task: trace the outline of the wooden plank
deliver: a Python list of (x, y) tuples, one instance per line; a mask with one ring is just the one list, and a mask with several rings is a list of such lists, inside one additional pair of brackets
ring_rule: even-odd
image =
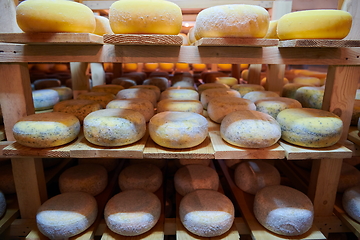
[(0, 128), (0, 141), (2, 141), (6, 139), (6, 135), (5, 130), (3, 125), (1, 125)]
[(247, 83), (252, 84), (260, 84), (261, 78), (261, 74), (262, 64), (250, 64), (249, 69)]
[(293, 145), (282, 140), (279, 141), (281, 147), (285, 150), (285, 154), (287, 159), (290, 160), (313, 159), (328, 158), (351, 158), (352, 156), (352, 151), (345, 147), (339, 144), (336, 144), (332, 146), (323, 148), (307, 148), (294, 145)]
[(360, 47), (360, 40), (341, 40), (321, 39), (297, 39), (293, 40), (287, 40), (279, 41), (278, 47), (299, 47), (301, 48), (306, 47), (311, 47), (332, 48), (343, 48), (356, 47)]
[(0, 33), (0, 42), (7, 43), (33, 44), (47, 45), (48, 44), (54, 45), (59, 44), (71, 44), (79, 45), (83, 44), (87, 45), (92, 44), (103, 44), (103, 37), (95, 34), (87, 33), (27, 33), (21, 32), (23, 33)]
[(177, 35), (169, 35), (147, 34), (106, 34), (102, 37), (104, 38), (104, 43), (118, 45), (152, 45), (175, 46), (181, 46), (183, 43), (183, 39), (181, 36)]
[(90, 87), (88, 71), (88, 66), (89, 66), (88, 62), (70, 62), (71, 78), (72, 83), (73, 95), (74, 99), (77, 99), (77, 96), (82, 93), (86, 93), (86, 92), (90, 91)]
[(280, 40), (276, 39), (252, 38), (227, 37), (222, 37), (224, 38), (202, 38), (195, 42), (194, 45), (197, 46), (229, 46), (248, 47), (260, 47), (277, 46)]
[(15, 219), (19, 217), (20, 214), (17, 200), (15, 195), (11, 196), (5, 196), (6, 200), (6, 210), (4, 214), (0, 219), (0, 235), (10, 226)]
[(269, 64), (268, 67), (266, 74), (266, 90), (275, 92), (279, 94), (280, 97), (281, 95), (284, 83), (284, 78), (285, 70), (286, 66), (283, 64)]

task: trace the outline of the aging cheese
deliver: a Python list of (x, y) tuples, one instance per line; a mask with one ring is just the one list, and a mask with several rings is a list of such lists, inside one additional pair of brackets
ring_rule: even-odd
[(33, 102), (35, 110), (44, 110), (53, 108), (54, 105), (60, 101), (59, 94), (58, 95), (57, 91), (50, 89), (42, 89), (40, 90), (34, 90), (32, 93)]
[(197, 91), (189, 89), (168, 89), (170, 90), (166, 90), (161, 93), (160, 100), (168, 99), (181, 100), (199, 100), (199, 95)]
[(240, 96), (244, 96), (247, 93), (253, 91), (265, 91), (264, 87), (260, 85), (256, 84), (237, 84), (232, 86), (231, 85), (231, 89), (237, 90), (242, 95)]
[(160, 98), (160, 94), (161, 94), (160, 88), (154, 85), (135, 85), (137, 86), (133, 86), (129, 88), (143, 88), (153, 90), (155, 92), (157, 100), (161, 99)]
[(231, 87), (232, 86), (238, 84), (238, 79), (237, 79), (233, 77), (218, 77), (217, 79), (216, 77), (216, 82), (223, 84), (225, 84)]
[(70, 99), (72, 100), (68, 100), (62, 101), (56, 104), (55, 105), (53, 109), (54, 112), (62, 112), (72, 114), (76, 116), (79, 120), (82, 125), (84, 119), (89, 113), (102, 109), (102, 108), (101, 104), (95, 101), (91, 100), (80, 100)]
[(127, 109), (131, 109), (140, 112), (145, 118), (146, 122), (148, 122), (154, 114), (155, 112), (153, 104), (148, 100), (146, 99), (139, 98), (136, 98), (132, 99), (116, 99), (108, 103), (106, 107), (107, 109), (116, 108)]
[(358, 185), (360, 184), (360, 172), (356, 167), (349, 164), (345, 162), (342, 163), (342, 164), (339, 181), (338, 183), (337, 192), (343, 192), (347, 189)]
[(300, 102), (304, 108), (310, 108), (321, 109), (323, 100), (324, 94), (325, 89), (321, 87), (305, 86), (301, 87), (296, 90), (294, 98)]
[(320, 86), (322, 85), (322, 81), (318, 78), (317, 77), (305, 76), (298, 76), (293, 79), (293, 83), (301, 84), (306, 85)]
[(203, 108), (202, 103), (198, 100), (183, 100), (169, 99), (165, 99), (160, 101), (159, 100), (157, 107), (157, 113), (168, 111), (183, 112), (192, 112), (200, 114), (204, 113), (203, 112)]
[(295, 99), (295, 94), (297, 89), (301, 87), (307, 86), (308, 85), (293, 83), (289, 83), (284, 85), (282, 91), (281, 96), (284, 97)]
[(103, 92), (86, 92), (88, 93), (83, 93), (77, 96), (77, 99), (80, 100), (91, 100), (100, 103), (100, 104), (102, 108), (106, 108), (106, 105), (111, 101), (115, 99), (115, 95), (111, 93)]
[(216, 88), (223, 88), (230, 89), (230, 87), (229, 86), (225, 84), (215, 83), (204, 83), (206, 84), (202, 84), (198, 86), (198, 91), (201, 97), (201, 94), (204, 90)]
[(261, 99), (263, 99), (269, 97), (279, 97), (279, 94), (275, 93), (277, 92), (267, 91), (252, 91), (247, 93), (242, 97), (245, 99), (247, 99), (253, 102), (255, 102)]
[(57, 92), (59, 96), (59, 101), (61, 101), (68, 100), (73, 98), (73, 92), (71, 88), (67, 87), (55, 87), (50, 89), (54, 90), (57, 91)]
[(270, 115), (271, 116), (276, 119), (278, 113), (285, 109), (292, 108), (301, 108), (302, 106), (300, 102), (294, 99), (282, 97), (268, 97), (270, 98), (261, 99), (256, 101), (255, 104), (256, 106), (256, 110)]
[(342, 204), (345, 211), (349, 216), (358, 222), (360, 222), (360, 186), (354, 186), (349, 188), (347, 188), (342, 197)]
[(120, 90), (116, 96), (117, 99), (129, 99), (140, 98), (145, 99), (151, 102), (155, 108), (157, 105), (157, 98), (156, 94), (153, 90), (144, 88), (130, 88), (128, 89)]
[(267, 32), (265, 36), (264, 37), (264, 38), (273, 39), (278, 39), (277, 30), (277, 28), (278, 20), (273, 20), (269, 22), (269, 27)]
[(289, 109), (286, 109), (280, 112), (277, 117), (277, 120), (281, 127), (282, 133), (282, 139), (288, 142), (299, 146), (316, 148), (332, 146), (340, 139), (343, 127), (343, 122), (337, 115), (323, 110), (307, 108), (293, 108)]
[(103, 84), (105, 85), (100, 85), (94, 86), (91, 88), (91, 92), (101, 92), (110, 93), (114, 95), (116, 95), (119, 91), (124, 89), (124, 87), (119, 84)]
[(109, 172), (113, 171), (119, 163), (119, 160), (115, 158), (79, 158), (78, 160), (78, 164), (90, 164), (88, 163), (98, 164), (102, 166)]
[(103, 36), (105, 34), (113, 34), (113, 32), (110, 25), (109, 19), (105, 17), (101, 16), (95, 15), (96, 25), (96, 27), (93, 33), (98, 35)]
[(200, 100), (203, 105), (203, 108), (206, 109), (208, 105), (211, 100), (212, 99), (216, 97), (224, 97), (229, 96), (241, 98), (241, 96), (239, 92), (235, 90), (231, 89), (221, 88), (217, 88), (213, 89), (209, 89), (205, 90), (201, 93)]
[(143, 84), (146, 85), (154, 85), (158, 87), (161, 91), (165, 91), (169, 86), (169, 82), (168, 78), (164, 77), (157, 76), (159, 77), (154, 76), (144, 80)]
[(110, 82), (114, 85), (118, 85), (123, 87), (124, 88), (129, 88), (133, 86), (137, 85), (136, 81), (128, 77), (118, 77), (120, 78), (115, 78)]

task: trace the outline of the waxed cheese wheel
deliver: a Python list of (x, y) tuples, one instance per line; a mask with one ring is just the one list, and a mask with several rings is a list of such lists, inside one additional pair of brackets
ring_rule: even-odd
[(256, 192), (266, 186), (279, 185), (281, 180), (280, 174), (278, 170), (272, 165), (268, 163), (261, 160), (250, 160), (248, 161), (244, 161), (237, 165), (234, 172), (234, 182), (239, 188), (245, 192), (252, 194), (256, 194)]
[(152, 140), (159, 145), (164, 147), (171, 148), (188, 148), (196, 146), (200, 144), (204, 141), (208, 134), (208, 123), (205, 117), (199, 114), (191, 112), (172, 112), (168, 111), (164, 112), (158, 113), (151, 118), (149, 124), (149, 133)]
[(112, 30), (116, 34), (162, 34), (175, 35), (179, 34), (182, 26), (182, 15), (181, 8), (173, 2), (160, 0), (154, 0), (150, 1), (144, 0), (121, 0), (115, 2), (110, 6), (109, 15), (109, 19)]
[(203, 108), (202, 103), (198, 100), (183, 100), (169, 99), (165, 99), (160, 101), (159, 101), (157, 105), (157, 113), (168, 111), (183, 112), (192, 112), (200, 114), (204, 113), (203, 112)]
[(343, 127), (343, 121), (336, 115), (327, 111), (317, 109), (305, 108), (292, 108), (290, 109), (286, 109), (280, 112), (277, 117), (277, 120), (281, 127), (282, 134), (281, 138), (286, 141), (295, 145), (306, 147), (311, 147), (316, 148), (332, 146), (340, 139)]
[(242, 110), (256, 110), (256, 107), (254, 103), (247, 99), (240, 98), (236, 97), (226, 96), (224, 97), (216, 97), (211, 99), (208, 104), (207, 111), (210, 119), (213, 121), (217, 123), (221, 123), (221, 122), (226, 115), (232, 112)]
[(77, 117), (71, 114), (59, 112), (46, 112), (44, 113), (34, 114), (26, 116), (20, 119), (13, 127), (13, 134), (16, 141), (20, 144), (28, 147), (37, 148), (43, 148), (54, 147), (66, 144), (74, 140), (78, 135), (80, 131), (80, 123)]
[(230, 199), (221, 193), (213, 190), (201, 189), (192, 192), (184, 196), (180, 202), (179, 209), (179, 214), (181, 222), (187, 230), (196, 235), (203, 237), (214, 237), (219, 236), (227, 232), (231, 227), (234, 221), (235, 209)]
[(120, 172), (118, 180), (119, 186), (122, 191), (134, 189), (142, 189), (151, 192), (155, 192), (161, 187), (163, 179), (161, 171), (159, 167), (153, 164), (147, 163), (143, 163), (139, 164), (134, 164), (130, 165), (125, 168)]
[(280, 139), (281, 135), (281, 130), (280, 126), (274, 118), (267, 114), (260, 112), (252, 110), (241, 110), (230, 113), (224, 117), (221, 123), (220, 128), (220, 134), (223, 140), (231, 144), (239, 147), (250, 148), (263, 148), (268, 147), (273, 145)]
[(0, 189), (0, 220), (1, 218), (4, 214), (6, 212), (6, 208), (7, 204), (6, 203), (6, 199), (2, 191)]
[(264, 8), (256, 5), (236, 4), (230, 4), (228, 5), (221, 5), (210, 7), (201, 11), (197, 16), (195, 24), (195, 32), (194, 32), (196, 39), (207, 38), (229, 37), (262, 38), (267, 34), (270, 18), (268, 11)]
[(71, 99), (72, 100), (68, 100), (62, 101), (54, 105), (53, 111), (56, 112), (62, 112), (72, 114), (76, 116), (79, 120), (82, 125), (84, 119), (89, 113), (102, 109), (102, 108), (101, 104), (95, 101), (91, 100), (87, 100)]
[(342, 163), (342, 165), (339, 180), (337, 190), (337, 192), (343, 192), (347, 189), (355, 186), (360, 184), (360, 172), (356, 167), (349, 164), (345, 162)]
[(124, 87), (120, 85), (114, 84), (104, 84), (100, 85), (97, 85), (92, 87), (91, 90), (93, 92), (101, 92), (110, 93), (114, 95), (116, 95), (119, 91), (124, 89)]
[(306, 233), (312, 226), (314, 218), (314, 208), (310, 199), (303, 193), (291, 187), (279, 185), (275, 185), (271, 186), (268, 186), (261, 189), (255, 195), (253, 211), (256, 218), (259, 222), (262, 225), (267, 229), (278, 234), (288, 236), (297, 236)]
[(161, 93), (160, 100), (166, 99), (185, 100), (199, 100), (199, 95), (197, 91), (189, 89), (169, 89), (171, 90), (166, 90)]
[(202, 84), (198, 86), (198, 90), (200, 97), (201, 95), (201, 94), (204, 90), (208, 89), (217, 88), (224, 88), (229, 89), (230, 87), (228, 85), (219, 83), (204, 83), (206, 84)]
[(145, 135), (146, 129), (146, 121), (144, 116), (140, 113), (134, 110), (126, 109), (102, 109), (91, 113), (86, 116), (83, 123), (84, 137), (91, 143), (102, 146), (122, 146), (130, 144), (135, 142), (141, 139)]
[(59, 94), (58, 95), (57, 91), (50, 89), (43, 89), (39, 90), (36, 90), (32, 91), (32, 95), (34, 107), (35, 110), (44, 110), (53, 108), (54, 105), (60, 101)]
[(59, 0), (54, 0), (50, 1), (44, 0), (28, 0), (20, 3), (16, 9), (16, 19), (19, 26), (24, 32), (54, 32), (52, 33), (61, 32), (86, 33), (90, 33), (94, 32), (96, 25), (95, 17), (91, 9), (83, 4), (71, 1)]
[(294, 98), (300, 102), (304, 108), (310, 108), (321, 109), (325, 90), (323, 87), (305, 86), (301, 87), (296, 90)]
[[(205, 71), (200, 74), (200, 78), (205, 84), (208, 83), (217, 83), (222, 84), (217, 81), (218, 76), (219, 77), (226, 77), (230, 76), (226, 73), (217, 71)], [(229, 85), (223, 84), (227, 86)]]
[(68, 168), (60, 175), (59, 180), (59, 188), (61, 193), (70, 192), (77, 192), (79, 191), (88, 193), (93, 196), (95, 196), (102, 192), (106, 188), (108, 181), (108, 175), (106, 169), (102, 166), (98, 164), (89, 163), (85, 164), (82, 164)]
[(208, 105), (211, 100), (212, 99), (216, 97), (222, 97), (229, 96), (241, 98), (241, 96), (239, 92), (235, 90), (231, 89), (217, 88), (213, 89), (210, 89), (204, 90), (201, 94), (200, 100), (203, 105), (203, 108), (206, 109)]
[(247, 99), (253, 102), (255, 102), (261, 99), (263, 99), (269, 97), (279, 97), (279, 94), (275, 93), (277, 92), (267, 91), (252, 91), (247, 93), (242, 97), (245, 99)]
[(157, 98), (156, 93), (152, 90), (144, 88), (130, 88), (128, 89), (124, 89), (118, 92), (116, 96), (117, 99), (127, 99), (140, 98), (149, 100), (153, 105), (155, 108), (157, 104)]
[(355, 220), (355, 221), (360, 222), (360, 186), (357, 185), (349, 188), (344, 191), (342, 198), (342, 204), (345, 211), (349, 216)]
[(106, 108), (106, 105), (111, 101), (115, 99), (115, 95), (111, 93), (103, 92), (86, 92), (88, 93), (83, 93), (77, 96), (77, 99), (80, 100), (92, 100), (97, 102), (100, 103), (100, 104), (102, 108)]
[(51, 88), (51, 89), (56, 91), (58, 93), (59, 97), (59, 101), (61, 101), (68, 100), (73, 98), (73, 92), (71, 88), (67, 87), (53, 87), (55, 88)]
[(127, 190), (119, 193), (112, 197), (107, 203), (104, 210), (104, 217), (107, 227), (112, 231), (123, 236), (136, 236), (145, 233), (155, 226), (160, 217), (161, 211), (161, 202), (155, 194), (141, 189), (136, 189), (132, 190)]
[(197, 164), (193, 164), (184, 166), (177, 170), (174, 176), (174, 185), (176, 190), (180, 195), (184, 196), (189, 193), (195, 190), (200, 189), (208, 189), (217, 191), (219, 187), (219, 177), (216, 171), (212, 168), (208, 166)]
[(268, 97), (270, 98), (261, 99), (256, 101), (255, 104), (256, 106), (256, 110), (271, 115), (275, 120), (278, 114), (278, 113), (285, 109), (292, 108), (301, 108), (302, 106), (300, 102), (294, 99), (282, 97)]
[(36, 215), (36, 221), (39, 231), (47, 237), (51, 239), (67, 239), (84, 231), (93, 224), (96, 219), (98, 211), (97, 201), (94, 197), (87, 193), (83, 192), (69, 192), (57, 195), (44, 202), (39, 208)]
[(231, 86), (231, 89), (237, 90), (242, 95), (240, 96), (244, 96), (247, 93), (253, 91), (265, 91), (264, 87), (258, 84), (238, 84)]
[(155, 110), (153, 105), (149, 100), (140, 98), (135, 98), (133, 99), (117, 99), (113, 100), (107, 104), (106, 108), (109, 109), (113, 108), (130, 109), (140, 112), (145, 118), (146, 122), (148, 122), (154, 114)]
[(347, 36), (350, 31), (352, 23), (352, 18), (351, 14), (345, 11), (339, 10), (332, 10), (329, 9), (325, 10), (309, 10), (293, 12), (284, 15), (278, 20), (277, 31), (278, 36), (280, 40), (301, 39), (342, 39)]
[(153, 90), (155, 92), (157, 100), (161, 99), (160, 98), (161, 93), (160, 88), (154, 85), (137, 85), (129, 87), (132, 88), (143, 88)]

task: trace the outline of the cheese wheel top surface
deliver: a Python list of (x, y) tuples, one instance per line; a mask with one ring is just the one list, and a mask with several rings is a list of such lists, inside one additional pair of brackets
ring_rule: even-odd
[(199, 95), (197, 91), (189, 89), (169, 89), (171, 90), (166, 90), (161, 93), (160, 100), (167, 99), (187, 100), (199, 100)]
[(72, 100), (68, 100), (62, 101), (54, 105), (53, 111), (56, 112), (62, 112), (72, 114), (76, 116), (80, 121), (82, 123), (85, 117), (91, 112), (102, 109), (101, 104), (97, 102), (92, 100), (88, 100), (84, 99), (85, 100), (74, 99), (70, 99)]
[(114, 108), (131, 109), (139, 112), (144, 115), (146, 121), (147, 123), (154, 114), (154, 107), (152, 103), (149, 100), (140, 98), (135, 98), (133, 99), (117, 99), (113, 100), (107, 104), (106, 108), (109, 109)]
[(100, 103), (102, 107), (102, 108), (106, 108), (107, 103), (114, 99), (115, 99), (115, 95), (107, 92), (86, 92), (88, 93), (83, 93), (77, 96), (77, 99), (82, 100), (92, 100)]
[(116, 95), (119, 91), (124, 89), (124, 87), (120, 85), (114, 84), (103, 84), (105, 85), (101, 85), (93, 86), (91, 89), (92, 92), (103, 92), (110, 93), (114, 95)]
[(164, 99), (160, 101), (159, 100), (157, 107), (157, 112), (173, 111), (178, 112), (194, 112), (200, 114), (202, 114), (203, 110), (203, 106), (199, 100), (186, 100), (168, 99)]

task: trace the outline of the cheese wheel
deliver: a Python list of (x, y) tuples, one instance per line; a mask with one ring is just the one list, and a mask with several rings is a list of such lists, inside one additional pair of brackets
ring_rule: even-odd
[(144, 80), (143, 84), (146, 85), (154, 85), (158, 87), (162, 91), (166, 90), (169, 86), (169, 82), (168, 78), (164, 77), (158, 77), (154, 76), (149, 78), (145, 80)]
[(134, 189), (142, 189), (151, 192), (155, 192), (161, 187), (163, 179), (162, 174), (160, 168), (153, 164), (147, 163), (143, 163), (141, 164), (134, 164), (128, 166), (120, 172), (118, 180), (119, 186), (122, 191)]
[(256, 84), (237, 84), (232, 86), (231, 85), (231, 89), (237, 90), (242, 95), (240, 96), (244, 96), (247, 93), (253, 91), (265, 91), (264, 87), (260, 85)]
[(111, 93), (103, 92), (96, 92), (92, 91), (92, 92), (83, 93), (77, 96), (77, 99), (80, 100), (90, 100), (98, 102), (101, 106), (102, 108), (106, 108), (106, 105), (111, 101), (115, 99), (115, 95)]
[(267, 32), (265, 36), (264, 37), (264, 38), (273, 39), (278, 39), (277, 30), (277, 28), (278, 20), (271, 20), (269, 23), (269, 27)]
[(199, 95), (197, 91), (189, 89), (169, 89), (171, 90), (166, 90), (161, 93), (160, 100), (168, 99), (181, 100), (199, 100)]
[(185, 71), (189, 71), (190, 69), (190, 65), (187, 63), (175, 63), (175, 71), (181, 72)]
[(216, 80), (218, 83), (225, 84), (231, 87), (232, 86), (238, 84), (238, 79), (237, 79), (233, 77), (219, 77), (217, 78), (216, 79)]
[(67, 87), (53, 87), (55, 88), (51, 88), (51, 89), (56, 91), (58, 93), (59, 97), (59, 101), (61, 101), (68, 100), (73, 98), (73, 92), (71, 88)]
[(44, 202), (39, 208), (36, 215), (36, 221), (39, 231), (47, 237), (51, 239), (66, 239), (76, 235), (84, 231), (93, 224), (96, 219), (98, 211), (97, 202), (95, 198), (89, 194), (84, 192), (70, 192), (57, 195)]
[(340, 176), (337, 189), (337, 192), (343, 192), (347, 189), (358, 185), (360, 184), (360, 171), (355, 167), (345, 162), (342, 163), (342, 164)]
[(96, 25), (94, 14), (91, 9), (83, 4), (71, 1), (59, 0), (54, 0), (50, 1), (44, 0), (32, 0), (28, 1), (24, 1), (19, 4), (16, 9), (16, 19), (19, 26), (24, 32), (62, 32), (85, 33), (90, 33), (94, 32)]
[(216, 97), (211, 99), (208, 104), (207, 111), (210, 119), (213, 121), (217, 123), (221, 123), (221, 122), (226, 115), (232, 112), (242, 110), (256, 110), (256, 107), (254, 103), (249, 100), (241, 98), (228, 96), (224, 96), (226, 97)]
[(266, 186), (279, 185), (281, 180), (280, 174), (278, 170), (272, 165), (268, 163), (261, 160), (252, 160), (248, 161), (245, 161), (238, 164), (234, 172), (234, 181), (237, 186), (242, 190), (247, 193), (254, 194), (261, 189)]
[(5, 194), (12, 194), (16, 193), (15, 183), (14, 180), (14, 176), (12, 170), (12, 166), (11, 162), (10, 162), (0, 166), (0, 190)]
[(128, 99), (141, 98), (150, 101), (153, 105), (155, 108), (157, 104), (157, 98), (156, 93), (152, 90), (144, 88), (130, 88), (128, 89), (120, 90), (116, 96), (117, 99)]
[(116, 168), (119, 163), (119, 159), (113, 158), (79, 158), (78, 160), (78, 164), (90, 164), (88, 163), (98, 164), (104, 167), (107, 171), (107, 172), (111, 172), (112, 171)]
[(271, 116), (276, 119), (278, 113), (285, 109), (292, 108), (301, 108), (302, 106), (300, 102), (294, 99), (282, 97), (268, 97), (270, 98), (261, 99), (256, 101), (255, 104), (256, 106), (256, 110), (270, 115)]
[(352, 18), (351, 14), (345, 11), (339, 10), (310, 10), (300, 11), (289, 13), (284, 15), (278, 20), (277, 33), (280, 40), (301, 39), (342, 39), (347, 36), (350, 31), (352, 23)]
[(145, 135), (146, 129), (146, 124), (145, 117), (140, 113), (136, 111), (128, 109), (104, 109), (95, 111), (87, 115), (84, 120), (83, 125), (84, 137), (91, 143), (102, 146), (122, 146), (134, 143), (139, 140)]
[(241, 98), (241, 96), (239, 92), (235, 90), (231, 89), (217, 88), (213, 89), (210, 89), (204, 90), (201, 94), (200, 100), (203, 105), (203, 109), (207, 109), (208, 104), (211, 100), (212, 99), (216, 97), (222, 97), (229, 96)]
[(155, 110), (153, 105), (149, 100), (145, 99), (137, 98), (133, 98), (135, 99), (116, 99), (108, 103), (106, 107), (108, 109), (117, 108), (134, 110), (139, 112), (145, 117), (145, 121), (148, 122), (154, 114)]
[(6, 208), (7, 204), (6, 203), (6, 199), (2, 191), (0, 189), (0, 220), (1, 218), (4, 214), (6, 212)]
[(304, 108), (310, 108), (321, 109), (324, 95), (325, 89), (322, 87), (305, 86), (297, 89), (295, 93), (294, 98), (300, 102)]
[(219, 71), (223, 71), (227, 72), (225, 71), (230, 72), (232, 69), (232, 64), (218, 64), (216, 65)]
[(159, 63), (159, 69), (163, 71), (170, 72), (172, 72), (174, 69), (175, 64), (173, 63)]
[(108, 175), (106, 169), (102, 166), (98, 164), (88, 163), (86, 164), (82, 164), (68, 168), (60, 175), (59, 180), (59, 188), (61, 193), (70, 192), (84, 192), (88, 193), (93, 196), (95, 196), (102, 192), (106, 188), (108, 181)]
[(314, 209), (311, 200), (303, 193), (293, 188), (280, 185), (274, 185), (272, 186), (268, 186), (263, 188), (256, 193), (254, 201), (254, 214), (259, 223), (269, 230), (280, 235), (291, 236), (297, 236), (306, 233), (312, 226), (314, 218)]
[(280, 112), (277, 117), (277, 120), (281, 127), (282, 133), (282, 139), (292, 144), (307, 147), (318, 148), (332, 146), (340, 139), (343, 127), (343, 122), (337, 115), (323, 110), (307, 108), (293, 108), (289, 109), (286, 109)]
[(169, 99), (165, 99), (160, 101), (159, 100), (157, 107), (157, 113), (169, 111), (180, 112), (192, 112), (200, 114), (204, 113), (203, 112), (203, 107), (200, 101), (196, 100), (183, 100)]
[(161, 211), (161, 202), (155, 194), (141, 189), (137, 189), (133, 190), (128, 190), (117, 194), (110, 199), (107, 203), (104, 210), (104, 216), (106, 224), (111, 231), (124, 236), (136, 236), (145, 233), (155, 226), (160, 217)]
[(353, 108), (352, 116), (351, 121), (351, 125), (356, 126), (358, 125), (360, 114), (360, 99), (355, 99), (354, 105)]
[(209, 166), (212, 160), (210, 159), (179, 159), (175, 160), (178, 166), (180, 167), (188, 165), (197, 164), (197, 165), (201, 164), (199, 165)]
[(227, 73), (215, 71), (205, 71), (201, 73), (200, 77), (204, 83), (216, 83), (218, 77), (228, 77), (229, 75)]
[(212, 168), (208, 166), (197, 164), (192, 164), (184, 166), (177, 170), (174, 176), (174, 185), (176, 190), (180, 195), (184, 196), (189, 193), (195, 190), (200, 189), (206, 189), (213, 190), (217, 191), (219, 187), (219, 177), (216, 171)]
[[(207, 68), (206, 64), (197, 63), (199, 64), (193, 63), (192, 66), (192, 70), (195, 72), (201, 72), (207, 70)], [(190, 31), (189, 29), (189, 36), (191, 36)]]
[(173, 2), (161, 0), (121, 0), (116, 2), (115, 2), (110, 6), (109, 13), (109, 19), (112, 30), (116, 34), (159, 34), (176, 35), (180, 33), (182, 25), (182, 12), (180, 7)]
[(153, 90), (155, 92), (157, 100), (161, 99), (160, 98), (160, 94), (161, 94), (160, 88), (154, 85), (135, 85), (137, 86), (132, 86), (129, 88), (143, 88)]
[(293, 83), (301, 84), (305, 85), (309, 85), (320, 86), (322, 85), (322, 83), (320, 79), (316, 77), (306, 76), (298, 76), (293, 79)]
[[(195, 27), (191, 27), (188, 32), (187, 37), (188, 35), (189, 43), (190, 45), (196, 42), (195, 33)], [(202, 69), (197, 71), (202, 71), (206, 69), (205, 67), (204, 69), (200, 68)], [(196, 71), (195, 69), (192, 70)]]
[(33, 85), (35, 90), (46, 89), (56, 87), (60, 87), (61, 85), (61, 81), (59, 79), (55, 78), (48, 78), (44, 79), (38, 79), (33, 82)]
[(113, 34), (113, 32), (110, 25), (109, 19), (103, 16), (101, 16), (95, 15), (96, 26), (94, 32), (92, 33), (102, 36), (105, 34)]
[(254, 5), (238, 4), (231, 4), (227, 5), (221, 5), (210, 7), (201, 11), (197, 16), (195, 24), (195, 39), (206, 38), (231, 37), (262, 38), (266, 35), (268, 29), (270, 18), (268, 11), (262, 7)]
[(159, 63), (144, 63), (143, 66), (143, 71), (146, 72), (152, 72), (157, 70), (159, 66)]
[(231, 200), (223, 194), (213, 190), (199, 189), (184, 196), (180, 202), (179, 209), (179, 214), (181, 222), (187, 230), (196, 235), (203, 237), (214, 237), (219, 236), (227, 232), (231, 227), (234, 221), (235, 210)]
[(111, 81), (111, 83), (115, 85), (119, 85), (123, 87), (124, 88), (129, 88), (133, 86), (137, 85), (136, 81), (134, 81), (134, 80), (127, 77), (119, 77), (121, 78), (116, 78)]
[(13, 127), (13, 134), (16, 141), (20, 144), (28, 147), (37, 148), (43, 148), (54, 147), (66, 144), (74, 140), (78, 135), (80, 131), (80, 123), (77, 117), (71, 114), (59, 112), (46, 112), (44, 113), (34, 114), (26, 116), (20, 119)]
[(289, 83), (284, 85), (282, 91), (281, 96), (284, 97), (295, 99), (295, 94), (297, 89), (301, 87), (307, 86), (308, 85), (293, 83)]
[(241, 73), (241, 78), (246, 81), (248, 80), (249, 69), (248, 71), (248, 69), (244, 69)]
[(123, 72), (133, 72), (137, 71), (138, 67), (138, 63), (125, 63), (121, 66), (123, 67)]
[(223, 88), (230, 89), (230, 87), (229, 86), (225, 84), (215, 83), (204, 83), (206, 84), (202, 84), (198, 86), (198, 90), (200, 97), (201, 95), (201, 94), (204, 90), (208, 89), (217, 88)]
[(280, 139), (281, 135), (281, 131), (280, 126), (274, 118), (267, 114), (261, 112), (250, 110), (242, 110), (230, 113), (224, 117), (221, 123), (220, 128), (220, 134), (223, 139), (227, 142), (231, 144), (239, 147), (250, 148), (263, 148), (268, 147), (273, 145)]
[(355, 221), (360, 222), (360, 186), (354, 186), (345, 190), (345, 191), (342, 197), (342, 204), (345, 211), (349, 216), (355, 220)]
[(124, 87), (118, 84), (105, 84), (101, 85), (94, 86), (91, 88), (91, 92), (101, 92), (110, 93), (114, 95), (116, 95), (119, 91), (124, 89)]
[(102, 108), (101, 104), (95, 101), (91, 100), (80, 100), (70, 99), (72, 100), (68, 100), (62, 101), (54, 105), (53, 111), (56, 112), (60, 112), (72, 114), (76, 116), (79, 120), (82, 125), (84, 119), (89, 113), (102, 109)]
[(145, 72), (138, 72), (134, 71), (136, 72), (130, 72), (124, 73), (123, 72), (122, 77), (127, 77), (134, 80), (137, 84), (142, 84), (145, 79), (146, 79), (147, 75)]
[(196, 146), (200, 144), (204, 141), (208, 134), (208, 123), (205, 117), (199, 114), (191, 112), (171, 112), (166, 112), (158, 113), (151, 118), (148, 126), (151, 139), (156, 143), (161, 146), (169, 148), (188, 148)]
[(255, 102), (261, 99), (263, 99), (269, 97), (279, 97), (279, 94), (275, 93), (277, 92), (267, 91), (252, 91), (247, 93), (242, 97), (245, 99), (247, 99), (253, 102)]
[(50, 89), (42, 89), (40, 90), (36, 90), (32, 91), (32, 96), (33, 100), (34, 108), (36, 111), (49, 109), (53, 108), (54, 105), (60, 101), (59, 94), (58, 95), (57, 91)]

